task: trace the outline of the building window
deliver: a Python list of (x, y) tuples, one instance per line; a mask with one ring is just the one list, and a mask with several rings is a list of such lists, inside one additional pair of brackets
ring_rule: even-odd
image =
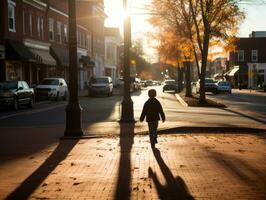
[(86, 39), (86, 34), (84, 33), (82, 33), (82, 46), (85, 47), (86, 45), (86, 41), (85, 43)]
[(15, 25), (15, 6), (16, 6), (15, 2), (14, 2), (10, 0), (8, 2), (8, 21), (9, 31), (14, 32), (16, 32)]
[(23, 34), (26, 34), (26, 23), (25, 25), (26, 21), (26, 13), (24, 9), (23, 12), (23, 17), (22, 15), (23, 19)]
[(68, 27), (65, 23), (64, 25), (64, 29), (63, 32), (64, 30), (63, 37), (63, 42), (66, 43), (68, 42)]
[(253, 62), (257, 62), (258, 60), (258, 51), (256, 50), (252, 50), (251, 55), (251, 61)]
[(59, 21), (57, 21), (57, 40), (60, 44), (62, 42), (61, 38), (62, 40), (61, 35), (61, 22)]
[(44, 39), (44, 19), (42, 16), (40, 20), (42, 20), (40, 22), (41, 34), (41, 38)]
[(39, 16), (37, 16), (37, 32), (38, 38), (41, 38), (41, 17)]
[(88, 38), (87, 40), (88, 37), (86, 33), (84, 38), (85, 42), (85, 47), (88, 48)]
[(238, 53), (238, 61), (240, 62), (244, 62), (244, 50), (239, 50)]
[(54, 41), (54, 20), (51, 18), (49, 18), (49, 40)]
[(32, 25), (32, 15), (30, 12), (29, 17), (29, 26), (30, 34), (32, 37), (33, 32)]
[(87, 35), (87, 39), (88, 47), (89, 51), (92, 51), (91, 40), (91, 35)]

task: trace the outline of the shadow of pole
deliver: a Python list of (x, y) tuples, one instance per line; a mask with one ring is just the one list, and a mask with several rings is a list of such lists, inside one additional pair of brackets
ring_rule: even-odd
[(230, 112), (234, 114), (240, 115), (241, 116), (255, 121), (263, 124), (266, 124), (266, 120), (259, 119), (255, 117), (247, 115), (243, 113), (236, 111), (233, 110), (228, 108), (223, 108), (221, 109), (229, 112)]
[(155, 172), (154, 173), (150, 167), (149, 167), (148, 171), (149, 175), (153, 180), (157, 190), (160, 199), (167, 199), (190, 200), (194, 200), (194, 199), (190, 194), (186, 185), (183, 179), (179, 176), (175, 178), (169, 168), (165, 163), (161, 156), (160, 152), (157, 148), (153, 148), (153, 153), (158, 163), (164, 177), (166, 181), (166, 185), (165, 186), (160, 183), (158, 178)]
[(130, 155), (133, 143), (134, 143), (134, 130), (135, 124), (133, 123), (120, 123), (120, 156), (118, 177), (115, 195), (114, 199), (124, 199), (122, 200), (130, 199), (131, 189), (130, 190), (131, 172), (131, 166)]
[(78, 141), (79, 140), (63, 140), (65, 141), (60, 141), (60, 143), (54, 151), (39, 168), (34, 171), (27, 179), (23, 181), (21, 185), (17, 188), (10, 194), (8, 195), (6, 199), (9, 200), (17, 200), (17, 199), (21, 200), (28, 199), (30, 196), (41, 184), (58, 165), (58, 164), (66, 158), (68, 154), (73, 148)]

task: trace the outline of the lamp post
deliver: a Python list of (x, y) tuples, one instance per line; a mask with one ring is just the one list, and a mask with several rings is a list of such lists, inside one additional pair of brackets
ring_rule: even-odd
[[(122, 110), (120, 122), (124, 122), (129, 123), (135, 122), (134, 117), (133, 106), (133, 102), (130, 95), (130, 68), (129, 70), (130, 64), (130, 57), (131, 37), (131, 25), (130, 16), (126, 14), (124, 21), (124, 64), (123, 69), (124, 89), (124, 94), (122, 102)], [(123, 2), (124, 10), (127, 11), (127, 0), (123, 0)]]
[(79, 103), (78, 98), (78, 77), (77, 56), (77, 45), (76, 24), (76, 6), (75, 1), (71, 0), (68, 0), (69, 18), (69, 100), (68, 104), (66, 108), (66, 126), (64, 134), (66, 136), (74, 136), (74, 137), (83, 135), (83, 132), (81, 126), (81, 113), (82, 109)]

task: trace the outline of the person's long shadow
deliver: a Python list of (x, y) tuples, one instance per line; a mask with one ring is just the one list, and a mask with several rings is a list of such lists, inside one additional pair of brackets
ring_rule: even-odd
[(119, 169), (115, 195), (114, 199), (124, 199), (122, 200), (130, 199), (131, 190), (130, 186), (131, 180), (131, 162), (130, 157), (132, 146), (134, 142), (134, 130), (135, 124), (133, 123), (120, 123), (120, 152)]
[(155, 148), (153, 148), (153, 153), (158, 163), (164, 177), (166, 181), (166, 185), (162, 185), (159, 180), (155, 172), (149, 167), (148, 171), (149, 175), (153, 180), (157, 190), (160, 199), (166, 199), (185, 200), (194, 200), (194, 199), (190, 194), (186, 185), (184, 181), (181, 177), (178, 176), (175, 178), (169, 168), (165, 163), (161, 156), (159, 149)]
[(51, 173), (59, 164), (62, 161), (66, 158), (70, 151), (71, 151), (78, 141), (79, 140), (62, 140), (52, 154), (47, 158), (43, 164), (30, 175), (27, 179), (22, 182), (20, 186), (7, 196), (6, 200), (21, 200), (28, 199), (30, 196), (42, 183)]

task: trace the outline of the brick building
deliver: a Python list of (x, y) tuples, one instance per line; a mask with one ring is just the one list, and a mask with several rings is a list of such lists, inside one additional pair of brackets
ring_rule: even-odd
[[(63, 77), (68, 80), (69, 55), (68, 54), (68, 0), (2, 0), (0, 3), (0, 26), (2, 31), (0, 33), (0, 80), (7, 80), (22, 79), (27, 81), (30, 85), (38, 83), (45, 77)], [(79, 78), (79, 88), (84, 90), (87, 80), (93, 75), (103, 75), (104, 71), (104, 21), (106, 17), (104, 13), (103, 1), (77, 1), (77, 43), (78, 47), (77, 52), (78, 56)]]
[(227, 72), (228, 79), (230, 79), (232, 83), (235, 87), (250, 88), (256, 88), (266, 82), (266, 37), (251, 37), (249, 38), (240, 38), (236, 43), (236, 49), (234, 52), (230, 52), (229, 61), (230, 71)]

